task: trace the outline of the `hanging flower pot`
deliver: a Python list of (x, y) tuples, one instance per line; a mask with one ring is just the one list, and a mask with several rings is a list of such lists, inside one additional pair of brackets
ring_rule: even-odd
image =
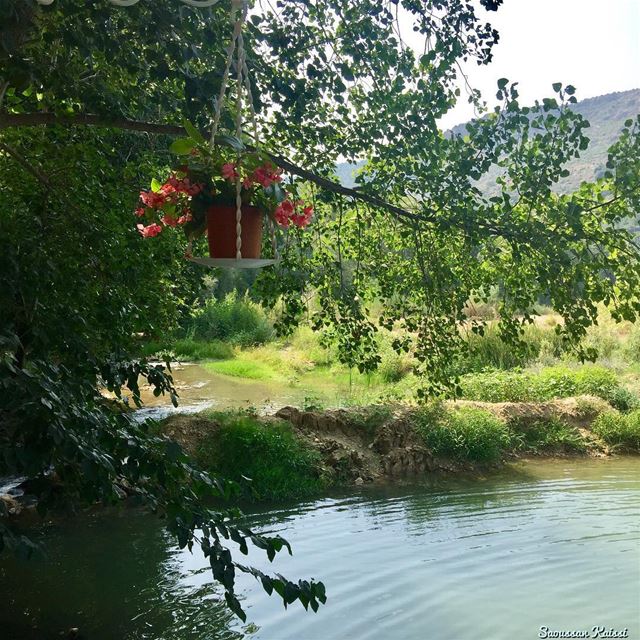
[[(207, 229), (209, 252), (210, 258), (221, 259), (236, 259), (237, 252), (236, 206), (216, 204), (209, 207), (207, 211)], [(257, 206), (243, 205), (241, 211), (241, 258), (246, 259), (260, 259), (262, 241), (263, 219), (263, 213)]]
[[(258, 268), (275, 263), (278, 258), (273, 226), (304, 228), (311, 222), (314, 207), (297, 197), (298, 185), (292, 181), (285, 188), (281, 168), (277, 167), (266, 154), (256, 151), (246, 152), (240, 140), (225, 135), (224, 140), (229, 148), (210, 144), (202, 138), (196, 140), (197, 130), (191, 124), (187, 127), (193, 137), (177, 139), (170, 149), (184, 158), (164, 181), (153, 180), (149, 191), (142, 191), (135, 213), (140, 219), (137, 228), (141, 235), (148, 238), (157, 236), (167, 227), (182, 228), (189, 242), (185, 257), (208, 267)], [(265, 218), (269, 219), (272, 234), (273, 258), (261, 258), (262, 235)], [(207, 232), (210, 257), (194, 257), (191, 253), (191, 243)], [(237, 216), (237, 200), (239, 195), (241, 200), (240, 235), (238, 239)], [(240, 239), (240, 258), (236, 250)]]

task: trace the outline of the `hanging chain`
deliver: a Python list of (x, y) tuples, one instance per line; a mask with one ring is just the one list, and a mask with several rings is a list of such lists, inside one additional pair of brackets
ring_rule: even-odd
[[(237, 96), (236, 105), (237, 109), (236, 116), (236, 138), (240, 141), (242, 134), (242, 123), (243, 91), (244, 87), (243, 78), (243, 70), (245, 66), (245, 57), (244, 40), (241, 27), (237, 37)], [(238, 150), (236, 165), (236, 259), (240, 260), (242, 257), (242, 226), (241, 222), (242, 216), (242, 198), (241, 194), (242, 184), (240, 169), (241, 152)], [(242, 6), (240, 16), (237, 21), (242, 25), (247, 13), (247, 6), (246, 2), (241, 2)], [(239, 3), (235, 2), (235, 10)]]

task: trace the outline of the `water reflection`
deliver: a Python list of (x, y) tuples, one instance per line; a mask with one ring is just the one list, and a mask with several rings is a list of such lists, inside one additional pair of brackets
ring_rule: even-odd
[[(220, 606), (220, 592), (211, 586), (206, 561), (197, 553), (175, 551), (154, 518), (129, 512), (113, 519), (95, 515), (44, 530), (51, 556), (50, 563), (25, 565), (5, 560), (1, 566), (0, 598), (10, 607), (0, 615), (1, 628), (13, 630), (9, 638), (47, 638), (70, 626), (80, 626), (88, 638), (163, 639), (253, 638), (265, 640), (344, 638), (462, 640), (536, 637), (541, 624), (557, 629), (582, 629), (597, 624), (629, 629), (629, 637), (639, 636), (638, 604), (640, 600), (639, 461), (636, 457), (613, 460), (543, 461), (520, 466), (484, 479), (437, 479), (412, 485), (363, 488), (297, 504), (262, 506), (246, 516), (247, 523), (262, 530), (285, 534), (295, 548), (293, 557), (281, 555), (272, 566), (260, 552), (252, 551), (248, 560), (263, 569), (288, 575), (321, 578), (327, 584), (329, 601), (317, 614), (305, 613), (298, 604), (285, 612), (276, 598), (266, 598), (252, 578), (241, 576), (239, 585), (252, 627), (242, 626)], [(39, 634), (27, 635), (35, 623)]]

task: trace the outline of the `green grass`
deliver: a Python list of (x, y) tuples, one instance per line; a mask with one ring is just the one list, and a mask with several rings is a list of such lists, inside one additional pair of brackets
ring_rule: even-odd
[(415, 413), (415, 426), (423, 438), (426, 445), (435, 456), (457, 460), (487, 463), (499, 461), (511, 444), (511, 433), (506, 425), (490, 413), (484, 410), (470, 407), (461, 407), (445, 412), (439, 403), (419, 410)]
[(622, 414), (618, 412), (606, 412), (597, 417), (592, 426), (593, 432), (605, 441), (609, 445), (620, 449), (624, 451), (640, 453), (640, 409), (627, 414)]
[(319, 470), (319, 454), (295, 438), (291, 425), (285, 422), (264, 422), (249, 414), (237, 413), (211, 413), (206, 414), (220, 425), (218, 429), (214, 429), (200, 444), (196, 459), (199, 464), (226, 478), (239, 483), (245, 496), (258, 500), (280, 500), (290, 498), (301, 498), (318, 493), (327, 485)]
[(281, 376), (269, 365), (259, 361), (243, 359), (233, 359), (210, 362), (205, 362), (202, 366), (206, 369), (215, 373), (240, 378), (252, 380), (264, 380), (271, 381), (280, 379)]
[(212, 360), (226, 359), (233, 358), (234, 354), (233, 348), (230, 344), (219, 341), (203, 342), (187, 338), (183, 339), (178, 339), (167, 343), (153, 342), (149, 342), (144, 345), (142, 352), (143, 356), (157, 358), (163, 360), (167, 359), (189, 361)]
[(515, 448), (523, 452), (542, 453), (575, 452), (584, 453), (587, 449), (587, 445), (580, 432), (560, 419), (556, 418), (538, 420), (519, 428), (514, 424), (509, 425), (511, 429), (518, 431), (513, 437)]
[(638, 401), (636, 397), (619, 385), (615, 372), (603, 367), (591, 365), (575, 368), (560, 365), (546, 368), (537, 373), (518, 371), (497, 371), (466, 375), (461, 377), (462, 397), (472, 400), (491, 402), (540, 402), (554, 399), (579, 395), (591, 395), (599, 397), (624, 410), (633, 408)]
[(262, 307), (247, 298), (240, 298), (234, 293), (230, 293), (222, 300), (210, 299), (192, 315), (186, 326), (186, 332), (187, 336), (197, 341), (224, 341), (234, 345), (245, 347), (267, 343), (273, 336), (273, 327)]

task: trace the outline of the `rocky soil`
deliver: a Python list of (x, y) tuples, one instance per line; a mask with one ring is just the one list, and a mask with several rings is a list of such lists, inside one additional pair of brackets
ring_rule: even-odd
[[(396, 407), (375, 415), (375, 408), (359, 408), (305, 411), (294, 407), (284, 407), (272, 416), (261, 418), (266, 421), (280, 419), (291, 423), (297, 436), (319, 452), (322, 462), (322, 473), (340, 483), (360, 484), (380, 480), (414, 476), (436, 471), (473, 471), (478, 467), (472, 463), (440, 459), (433, 456), (413, 426), (412, 409), (408, 407)], [(596, 439), (590, 431), (590, 425), (598, 414), (610, 407), (605, 401), (587, 396), (540, 403), (491, 403), (460, 401), (448, 403), (448, 408), (472, 406), (488, 410), (516, 430), (525, 431), (536, 422), (557, 418), (576, 428), (587, 441)], [(174, 415), (165, 421), (164, 432), (177, 441), (189, 452), (193, 453), (204, 435), (217, 427), (215, 421), (199, 416)], [(607, 455), (606, 447), (600, 443), (592, 449), (592, 455)]]

